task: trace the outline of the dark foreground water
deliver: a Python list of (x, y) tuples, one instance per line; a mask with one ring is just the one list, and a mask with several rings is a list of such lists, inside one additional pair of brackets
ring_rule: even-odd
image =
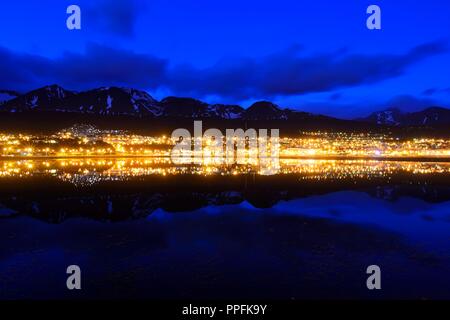
[[(295, 179), (259, 181), (252, 177), (219, 184), (201, 177), (197, 185), (194, 178), (188, 183), (176, 178), (179, 189), (161, 179), (154, 183), (132, 181), (128, 186), (123, 181), (119, 185), (82, 187), (51, 180), (40, 180), (38, 184), (47, 186), (38, 189), (35, 182), (14, 179), (1, 182), (0, 257), (0, 299), (95, 298), (265, 298), (269, 299), (340, 298), (450, 298), (450, 187), (446, 179), (410, 179), (404, 176), (393, 180), (352, 179), (348, 181), (302, 182), (295, 175)], [(382, 273), (382, 290), (374, 292), (366, 289), (366, 267), (373, 264), (380, 265)], [(73, 264), (80, 265), (82, 272), (82, 291), (66, 290), (66, 267)]]

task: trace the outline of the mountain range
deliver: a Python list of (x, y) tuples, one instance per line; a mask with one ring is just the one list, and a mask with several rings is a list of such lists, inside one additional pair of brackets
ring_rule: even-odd
[(361, 120), (373, 123), (378, 125), (401, 126), (435, 126), (450, 124), (450, 110), (442, 107), (430, 107), (420, 111), (408, 113), (403, 112), (397, 108), (390, 108), (386, 110), (373, 113), (366, 118), (360, 119)]
[[(67, 90), (57, 85), (50, 85), (22, 94), (7, 90), (0, 90), (0, 111), (12, 113), (17, 113), (31, 111), (42, 111), (65, 112), (100, 115), (123, 115), (140, 117), (163, 118), (208, 119), (221, 119), (230, 120), (234, 119), (249, 120), (282, 120), (305, 121), (313, 120), (316, 122), (341, 121), (335, 118), (288, 109), (283, 109), (270, 101), (260, 101), (252, 104), (247, 110), (238, 105), (216, 104), (209, 104), (193, 98), (168, 97), (158, 101), (146, 92), (131, 88), (113, 87), (104, 87), (81, 92)], [(410, 113), (405, 113), (396, 108), (392, 108), (374, 113), (365, 118), (354, 119), (359, 121), (375, 125), (392, 126), (440, 126), (450, 124), (450, 109), (438, 107), (431, 107), (421, 111)]]

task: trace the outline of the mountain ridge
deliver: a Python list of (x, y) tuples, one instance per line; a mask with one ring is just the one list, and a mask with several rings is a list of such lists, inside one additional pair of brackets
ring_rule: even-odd
[[(427, 108), (421, 111), (407, 113), (392, 107), (384, 110), (375, 112), (364, 118), (345, 120), (329, 116), (283, 108), (270, 101), (257, 101), (246, 109), (238, 105), (228, 104), (210, 104), (194, 98), (169, 96), (159, 101), (146, 92), (137, 89), (125, 87), (102, 87), (79, 92), (67, 90), (56, 84), (52, 84), (21, 94), (0, 104), (0, 111), (14, 113), (29, 111), (50, 111), (112, 116), (121, 115), (140, 117), (164, 118), (201, 119), (266, 121), (313, 121), (318, 122), (355, 121), (380, 126), (438, 126), (450, 124), (450, 109), (435, 106)], [(1, 92), (14, 92), (12, 91), (2, 90)]]
[(359, 120), (368, 122), (379, 125), (402, 126), (433, 126), (450, 124), (450, 109), (436, 106), (431, 106), (420, 111), (410, 112), (404, 112), (397, 108), (390, 108), (380, 111), (375, 112), (365, 118), (357, 119)]

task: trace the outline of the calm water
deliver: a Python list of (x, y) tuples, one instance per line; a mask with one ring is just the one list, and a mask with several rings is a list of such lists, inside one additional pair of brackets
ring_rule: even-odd
[[(1, 163), (0, 192), (0, 299), (30, 298), (34, 299), (57, 298), (278, 298), (293, 299), (316, 298), (450, 298), (450, 200), (449, 165), (444, 163), (410, 163), (362, 161), (285, 161), (278, 176), (262, 177), (248, 168), (216, 169), (207, 171), (203, 168), (175, 168), (160, 160), (71, 160)], [(78, 292), (69, 291), (65, 288), (66, 266), (78, 264), (82, 270), (82, 290)], [(366, 289), (366, 267), (374, 263), (382, 268), (382, 291), (373, 292)]]

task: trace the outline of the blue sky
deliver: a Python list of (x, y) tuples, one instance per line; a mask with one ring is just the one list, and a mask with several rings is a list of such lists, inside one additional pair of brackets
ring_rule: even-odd
[[(450, 106), (450, 18), (450, 2), (443, 0), (412, 1), (356, 0), (329, 1), (267, 0), (188, 1), (174, 0), (108, 0), (90, 1), (19, 0), (2, 4), (0, 12), (0, 88), (24, 91), (56, 82), (69, 89), (81, 90), (110, 85), (129, 86), (145, 90), (160, 99), (168, 95), (190, 96), (211, 102), (238, 103), (245, 107), (257, 100), (271, 100), (285, 107), (349, 118), (362, 116), (379, 109), (397, 107), (407, 111), (414, 111), (432, 105)], [(69, 31), (66, 27), (66, 7), (71, 4), (80, 5), (82, 12), (82, 31)], [(366, 8), (371, 4), (380, 5), (382, 12), (382, 30), (371, 31), (366, 28)]]

